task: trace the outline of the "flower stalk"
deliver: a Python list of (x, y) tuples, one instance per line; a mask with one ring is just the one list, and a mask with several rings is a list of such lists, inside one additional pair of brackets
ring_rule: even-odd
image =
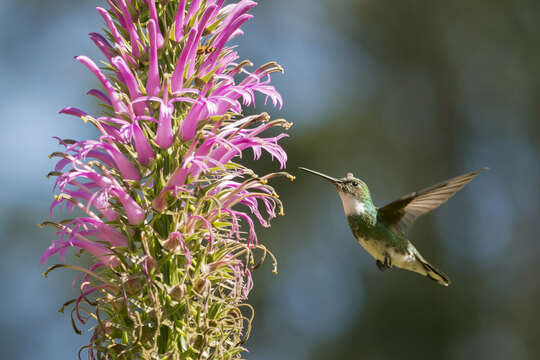
[(287, 154), (278, 142), (287, 134), (265, 135), (272, 127), (287, 129), (292, 125), (283, 119), (273, 120), (265, 113), (243, 117), (243, 109), (254, 104), (258, 92), (281, 108), (282, 98), (270, 82), (271, 73), (283, 71), (277, 63), (270, 62), (250, 72), (250, 61), (241, 61), (230, 40), (242, 33), (241, 26), (253, 16), (247, 12), (257, 4), (249, 0), (224, 5), (224, 0), (108, 0), (109, 9), (97, 8), (105, 23), (105, 35), (93, 33), (89, 36), (107, 59), (101, 67), (86, 56), (75, 57), (95, 75), (105, 91), (94, 89), (87, 92), (99, 101), (103, 111), (96, 116), (79, 109), (67, 106), (60, 113), (74, 116), (94, 126), (99, 132), (99, 138), (78, 141), (56, 138), (64, 150), (50, 155), (60, 160), (48, 176), (56, 178), (54, 188), (57, 194), (49, 209), (51, 217), (62, 208), (77, 215), (69, 220), (43, 222), (56, 230), (56, 238), (42, 256), (43, 264), (58, 253), (62, 259), (69, 248), (89, 255), (94, 262), (90, 267), (62, 264), (53, 265), (44, 275), (59, 267), (79, 271), (74, 283), (79, 285), (80, 295), (64, 304), (61, 311), (71, 306), (72, 324), (78, 334), (80, 325), (89, 324), (92, 334), (89, 344), (79, 351), (94, 359), (241, 359), (253, 316), (253, 308), (245, 302), (253, 285), (251, 274), (268, 255), (276, 267), (275, 257), (257, 239), (255, 223), (267, 227), (277, 214), (283, 214), (282, 203), (268, 181), (277, 176), (294, 177), (283, 171), (259, 177), (242, 163), (242, 155), (250, 148), (256, 160), (265, 152), (278, 161), (281, 170), (286, 166)]

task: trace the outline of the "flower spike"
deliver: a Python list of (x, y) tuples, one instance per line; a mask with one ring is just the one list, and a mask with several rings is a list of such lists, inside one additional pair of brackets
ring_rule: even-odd
[[(77, 332), (79, 324), (92, 330), (88, 345), (83, 348), (91, 359), (238, 359), (246, 349), (242, 346), (253, 317), (245, 313), (246, 301), (253, 286), (252, 273), (268, 255), (276, 269), (275, 257), (258, 240), (256, 226), (269, 227), (272, 219), (283, 212), (282, 202), (268, 181), (277, 176), (293, 177), (282, 171), (259, 177), (243, 163), (247, 150), (255, 160), (268, 155), (281, 170), (287, 166), (287, 154), (279, 142), (288, 134), (269, 132), (273, 129), (287, 130), (291, 124), (282, 119), (271, 120), (268, 113), (244, 116), (247, 107), (255, 107), (256, 93), (263, 94), (271, 105), (281, 108), (283, 100), (271, 83), (270, 75), (283, 70), (276, 62), (270, 62), (252, 70), (249, 60), (240, 60), (237, 50), (229, 41), (242, 33), (241, 27), (254, 16), (248, 13), (257, 4), (250, 0), (225, 4), (224, 0), (107, 0), (108, 8), (96, 8), (105, 23), (105, 34), (91, 33), (90, 38), (104, 56), (103, 66), (85, 56), (75, 57), (99, 80), (101, 87), (87, 92), (100, 102), (102, 112), (96, 116), (74, 107), (65, 107), (59, 112), (82, 120), (98, 129), (98, 138), (78, 140), (56, 138), (62, 148), (49, 156), (57, 161), (49, 176), (54, 179), (55, 195), (49, 209), (52, 220), (42, 223), (54, 227), (55, 237), (40, 259), (44, 263), (58, 256), (62, 262), (69, 251), (92, 258), (91, 267), (62, 264), (53, 265), (46, 273), (59, 268), (69, 268), (79, 272), (74, 281), (80, 293), (62, 306), (61, 310), (72, 304), (72, 323)], [(62, 212), (73, 213), (66, 221), (54, 219)]]

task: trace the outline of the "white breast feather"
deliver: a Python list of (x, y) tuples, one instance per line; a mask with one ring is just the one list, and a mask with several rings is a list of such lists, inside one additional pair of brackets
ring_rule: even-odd
[(343, 205), (345, 213), (347, 216), (352, 215), (356, 215), (361, 214), (365, 212), (365, 204), (362, 202), (356, 199), (355, 197), (348, 194), (341, 193), (338, 195), (340, 195)]
[(406, 254), (403, 254), (395, 252), (394, 249), (388, 248), (388, 252), (395, 266), (406, 268), (410, 268), (412, 265), (417, 263), (417, 260), (413, 254), (407, 251)]

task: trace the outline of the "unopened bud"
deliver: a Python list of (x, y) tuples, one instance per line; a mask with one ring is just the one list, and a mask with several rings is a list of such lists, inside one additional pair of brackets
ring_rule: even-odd
[(137, 293), (142, 289), (143, 285), (143, 284), (142, 280), (136, 277), (130, 277), (125, 283), (125, 287), (127, 294), (132, 295), (133, 295)]
[(148, 273), (150, 273), (157, 268), (157, 264), (153, 257), (149, 255), (145, 257), (143, 261), (143, 266)]
[(197, 350), (201, 350), (204, 344), (204, 336), (201, 334), (196, 334), (196, 335), (192, 337), (191, 342), (193, 348)]
[(105, 335), (103, 334), (111, 335), (116, 330), (111, 321), (106, 321), (102, 322), (100, 326), (96, 326), (96, 327), (94, 331), (95, 336), (98, 337)]
[(174, 301), (181, 301), (184, 297), (186, 293), (187, 289), (185, 284), (178, 284), (173, 287), (169, 289), (168, 293)]
[(202, 295), (206, 295), (210, 289), (211, 285), (210, 281), (206, 278), (199, 278), (195, 284), (194, 286), (194, 290), (198, 293)]
[(165, 249), (172, 252), (176, 252), (179, 250), (180, 244), (178, 238), (172, 236), (164, 242), (162, 246)]

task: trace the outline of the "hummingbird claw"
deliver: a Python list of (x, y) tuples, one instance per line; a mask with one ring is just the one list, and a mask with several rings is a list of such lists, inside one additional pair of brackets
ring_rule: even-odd
[(380, 271), (384, 271), (391, 268), (392, 267), (391, 258), (388, 254), (385, 254), (384, 261), (376, 260), (376, 264)]
[(384, 264), (387, 268), (391, 268), (392, 267), (392, 263), (390, 255), (387, 253), (385, 253)]

